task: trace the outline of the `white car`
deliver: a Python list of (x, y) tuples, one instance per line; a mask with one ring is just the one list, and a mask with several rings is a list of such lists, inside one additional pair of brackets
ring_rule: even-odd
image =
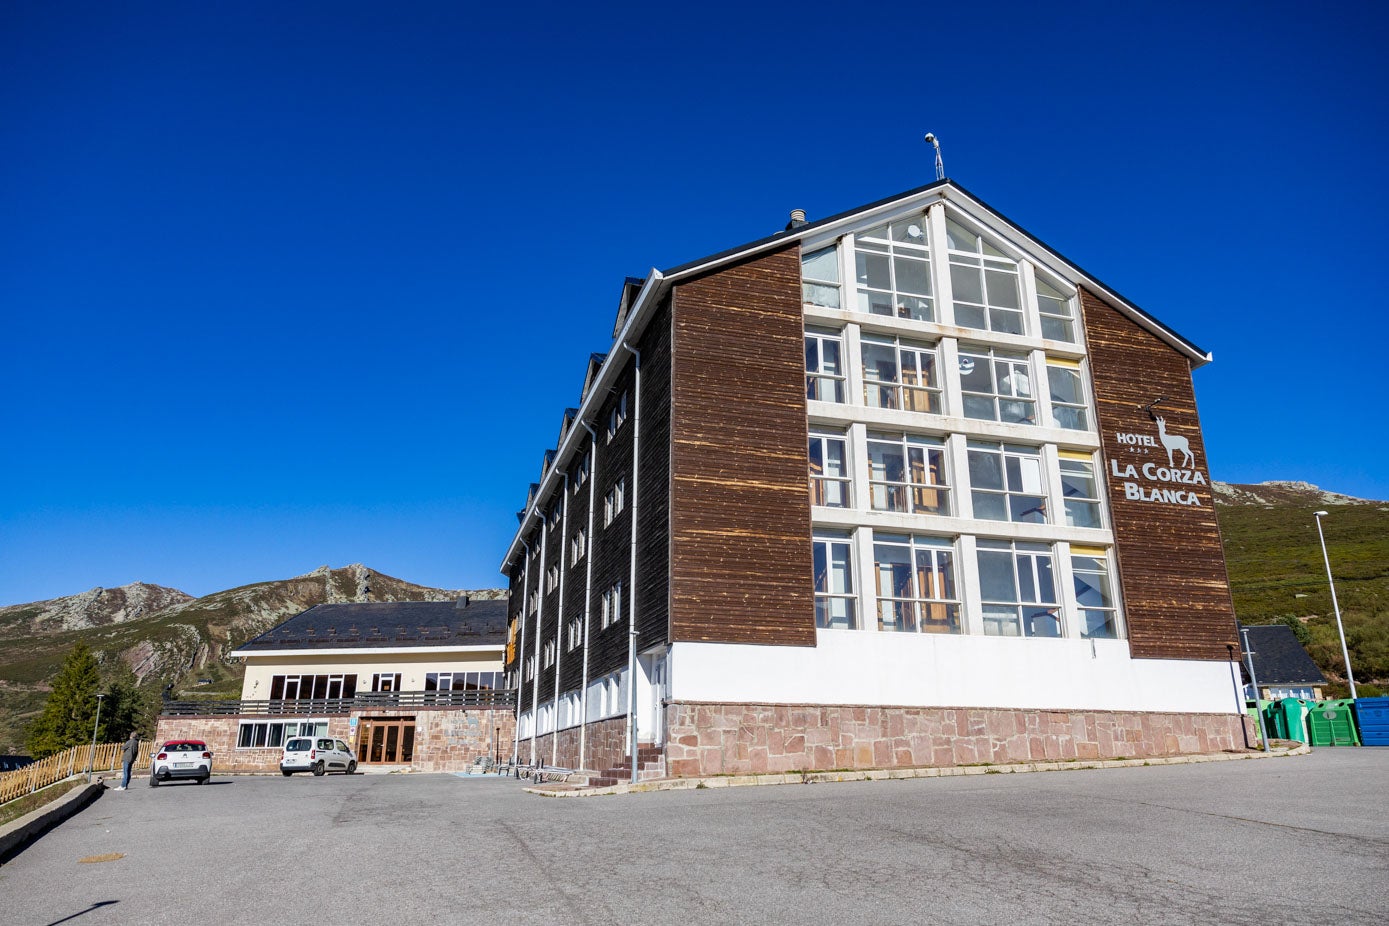
[(175, 779), (190, 779), (201, 785), (210, 778), (213, 755), (204, 741), (190, 740), (170, 740), (159, 748), (152, 758), (151, 764), (150, 787)]
[(349, 746), (343, 740), (325, 737), (293, 737), (284, 744), (279, 770), (287, 777), (298, 771), (310, 771), (317, 777), (329, 771), (340, 771), (350, 775), (356, 772), (357, 762)]

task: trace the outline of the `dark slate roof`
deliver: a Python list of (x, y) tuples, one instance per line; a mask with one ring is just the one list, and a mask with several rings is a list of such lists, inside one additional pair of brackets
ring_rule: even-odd
[(1249, 647), (1253, 654), (1252, 659), (1260, 687), (1275, 685), (1308, 684), (1321, 685), (1326, 683), (1326, 678), (1297, 639), (1292, 629), (1282, 624), (1262, 626), (1242, 626), (1248, 635)]
[(422, 647), (453, 648), (463, 646), (504, 645), (506, 641), (508, 606), (507, 599), (493, 600), (460, 599), (437, 602), (378, 602), (323, 604), (309, 609), (251, 640), (235, 651), (233, 655), (245, 655), (263, 651), (291, 649), (304, 650), (357, 648)]

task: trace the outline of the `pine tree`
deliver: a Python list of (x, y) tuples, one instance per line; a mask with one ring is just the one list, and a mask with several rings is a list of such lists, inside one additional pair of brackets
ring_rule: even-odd
[(42, 758), (72, 746), (88, 742), (92, 736), (101, 679), (97, 661), (85, 643), (78, 642), (66, 658), (54, 681), (50, 695), (42, 713), (30, 726), (27, 742), (30, 753), (36, 758)]

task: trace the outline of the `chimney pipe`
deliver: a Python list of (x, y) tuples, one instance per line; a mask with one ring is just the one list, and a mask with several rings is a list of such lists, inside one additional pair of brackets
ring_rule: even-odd
[(790, 220), (786, 226), (786, 230), (792, 230), (803, 226), (807, 224), (805, 211), (801, 209), (795, 209), (790, 212)]

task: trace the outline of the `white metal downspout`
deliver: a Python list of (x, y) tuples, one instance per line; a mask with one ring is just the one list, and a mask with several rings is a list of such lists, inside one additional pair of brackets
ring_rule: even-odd
[(525, 626), (527, 619), (527, 610), (529, 595), (529, 580), (531, 551), (528, 541), (522, 540), (525, 551), (523, 578), (522, 619), (520, 623), (520, 639), (517, 650), (518, 656), (518, 676), (516, 714), (516, 721), (514, 725), (514, 743), (512, 757), (513, 762), (519, 761), (519, 716), (521, 712), (521, 702), (520, 693), (524, 685)]
[(569, 481), (568, 472), (561, 474), (563, 479), (562, 498), (561, 531), (560, 535), (561, 549), (559, 556), (560, 574), (558, 593), (558, 605), (556, 639), (555, 686), (553, 705), (555, 728), (552, 738), (552, 746), (551, 767), (557, 766), (557, 755), (559, 724), (560, 672), (562, 663), (565, 604), (565, 582), (567, 571), (567, 551), (564, 545), (568, 536), (567, 527), (567, 513), (569, 497), (568, 485)]
[(579, 766), (586, 769), (586, 747), (587, 703), (589, 676), (589, 642), (591, 611), (591, 590), (594, 536), (593, 532), (595, 493), (595, 486), (597, 479), (597, 442), (595, 430), (580, 419), (579, 423), (588, 431), (591, 439), (588, 510), (585, 543), (586, 570), (585, 585), (583, 643), (583, 660), (580, 709), (581, 719), (579, 746)]
[(541, 642), (544, 608), (544, 586), (545, 576), (544, 572), (547, 552), (548, 528), (546, 516), (542, 513), (540, 520), (541, 540), (538, 584), (537, 631), (535, 637), (535, 671), (533, 677), (532, 733), (530, 739), (530, 765), (534, 766), (536, 762), (536, 740), (538, 732), (538, 690), (541, 667)]
[(629, 714), (631, 761), (631, 782), (636, 785), (639, 775), (638, 757), (637, 686), (637, 635), (636, 620), (639, 493), (639, 459), (641, 410), (641, 352), (625, 341), (623, 346), (632, 353), (635, 359), (634, 380), (632, 489), (629, 600)]

